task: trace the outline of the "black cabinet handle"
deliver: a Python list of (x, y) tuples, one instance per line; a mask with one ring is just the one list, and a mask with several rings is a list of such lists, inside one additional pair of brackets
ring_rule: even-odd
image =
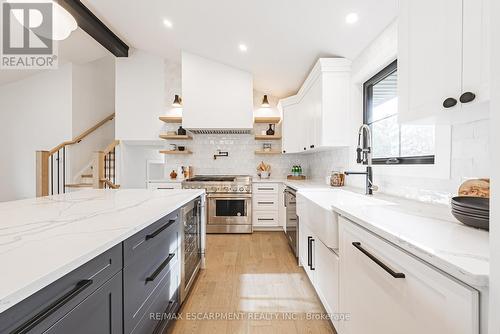
[(449, 108), (453, 107), (457, 104), (457, 100), (454, 98), (450, 98), (452, 97), (445, 99), (443, 103), (443, 107), (445, 108)]
[(310, 145), (310, 147), (312, 150), (315, 146), (316, 145)]
[(476, 97), (476, 95), (474, 93), (470, 92), (466, 92), (462, 94), (459, 99), (461, 103), (468, 103), (473, 101)]
[(312, 237), (310, 236), (308, 236), (308, 265), (310, 269), (312, 265), (312, 261), (311, 246), (311, 241)]
[(286, 150), (281, 151), (284, 153), (286, 153)]
[(13, 334), (23, 334), (29, 332), (37, 326), (43, 321), (79, 294), (90, 286), (94, 281), (90, 279), (86, 279), (78, 282), (74, 288), (52, 303), (45, 308), (28, 321), (10, 333)]
[(153, 273), (152, 275), (146, 278), (146, 283), (150, 282), (155, 280), (156, 278), (164, 268), (165, 268), (175, 255), (175, 253), (170, 253), (168, 256)]
[(259, 201), (256, 203), (261, 204), (266, 204), (271, 205), (275, 203), (271, 201)]
[(306, 147), (302, 148), (305, 150), (306, 150)]
[(405, 274), (396, 272), (389, 267), (377, 258), (362, 247), (360, 242), (352, 242), (352, 245), (362, 252), (364, 254), (374, 262), (382, 268), (393, 277), (396, 278), (405, 278)]
[(311, 247), (310, 245), (311, 251), (311, 263), (310, 268), (311, 270), (315, 270), (315, 267), (312, 265), (315, 263), (313, 263), (315, 259), (313, 259), (314, 250), (314, 246), (313, 243), (315, 243), (315, 239), (313, 238), (311, 238), (311, 243), (310, 241)]
[(160, 233), (166, 229), (171, 225), (175, 223), (177, 221), (174, 219), (170, 219), (169, 222), (164, 225), (152, 233), (145, 236), (146, 241), (151, 239), (155, 237), (160, 234)]

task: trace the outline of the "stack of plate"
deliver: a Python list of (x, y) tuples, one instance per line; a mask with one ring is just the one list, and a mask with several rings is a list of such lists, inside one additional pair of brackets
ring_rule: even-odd
[(458, 196), (451, 199), (452, 213), (455, 218), (466, 225), (478, 228), (489, 230), (489, 198)]

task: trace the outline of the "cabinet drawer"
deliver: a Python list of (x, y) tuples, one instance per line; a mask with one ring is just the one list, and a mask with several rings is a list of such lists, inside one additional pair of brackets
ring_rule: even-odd
[[(123, 269), (124, 303), (125, 330), (128, 334), (134, 326), (135, 327), (145, 310), (150, 306), (158, 288), (164, 277), (168, 276), (170, 271), (178, 272), (179, 266), (179, 232), (176, 230), (171, 232), (158, 243), (148, 249), (139, 256), (134, 256), (132, 261)], [(174, 225), (178, 227), (179, 223)]]
[(149, 251), (148, 249), (160, 243), (164, 243), (166, 238), (172, 233), (179, 230), (179, 210), (177, 210), (154, 223), (129, 238), (123, 242), (123, 250), (124, 266), (126, 266), (132, 261), (134, 261), (134, 256), (142, 256)]
[(253, 186), (253, 193), (256, 194), (278, 194), (279, 184), (275, 183), (254, 183)]
[(479, 295), (477, 291), (436, 270), (429, 265), (351, 222), (343, 218), (341, 222), (340, 269), (340, 312), (350, 312), (350, 321), (343, 322), (344, 334), (377, 333), (398, 334), (402, 332), (409, 334), (419, 334), (423, 333), (434, 334), (446, 333), (463, 334), (479, 334)]
[(258, 212), (258, 211), (253, 213), (253, 225), (256, 226), (279, 226), (278, 213), (276, 212)]
[(30, 325), (34, 332), (43, 332), (101, 286), (122, 269), (122, 253), (120, 244), (110, 249), (46, 287), (0, 314), (0, 333), (15, 331)]
[(278, 209), (278, 196), (276, 195), (257, 195), (259, 196), (254, 196), (253, 201), (253, 207), (255, 211), (277, 211)]
[(123, 334), (122, 323), (122, 278), (121, 273), (119, 273), (93, 293), (56, 323), (47, 331), (43, 334), (87, 334), (91, 333), (110, 334)]
[(153, 299), (150, 304), (149, 308), (146, 309), (135, 326), (130, 332), (126, 332), (124, 333), (140, 334), (163, 333), (170, 322), (168, 318), (169, 315), (177, 312), (179, 308), (179, 296), (177, 287), (179, 286), (179, 276), (178, 271), (171, 270), (162, 280), (154, 294)]

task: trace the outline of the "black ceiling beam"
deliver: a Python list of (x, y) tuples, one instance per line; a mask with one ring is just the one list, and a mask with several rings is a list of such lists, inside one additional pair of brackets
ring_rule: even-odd
[(58, 0), (57, 2), (64, 8), (74, 17), (78, 24), (78, 26), (86, 32), (104, 47), (117, 57), (128, 57), (129, 46), (126, 44), (116, 35), (100, 20), (79, 0)]

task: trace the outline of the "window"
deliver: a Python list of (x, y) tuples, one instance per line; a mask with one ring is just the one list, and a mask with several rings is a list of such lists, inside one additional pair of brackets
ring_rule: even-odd
[(398, 123), (397, 67), (397, 61), (395, 61), (375, 75), (364, 84), (364, 115), (363, 119), (364, 123), (369, 125), (372, 131), (372, 156), (373, 164), (434, 164), (435, 134), (434, 125), (407, 125)]

